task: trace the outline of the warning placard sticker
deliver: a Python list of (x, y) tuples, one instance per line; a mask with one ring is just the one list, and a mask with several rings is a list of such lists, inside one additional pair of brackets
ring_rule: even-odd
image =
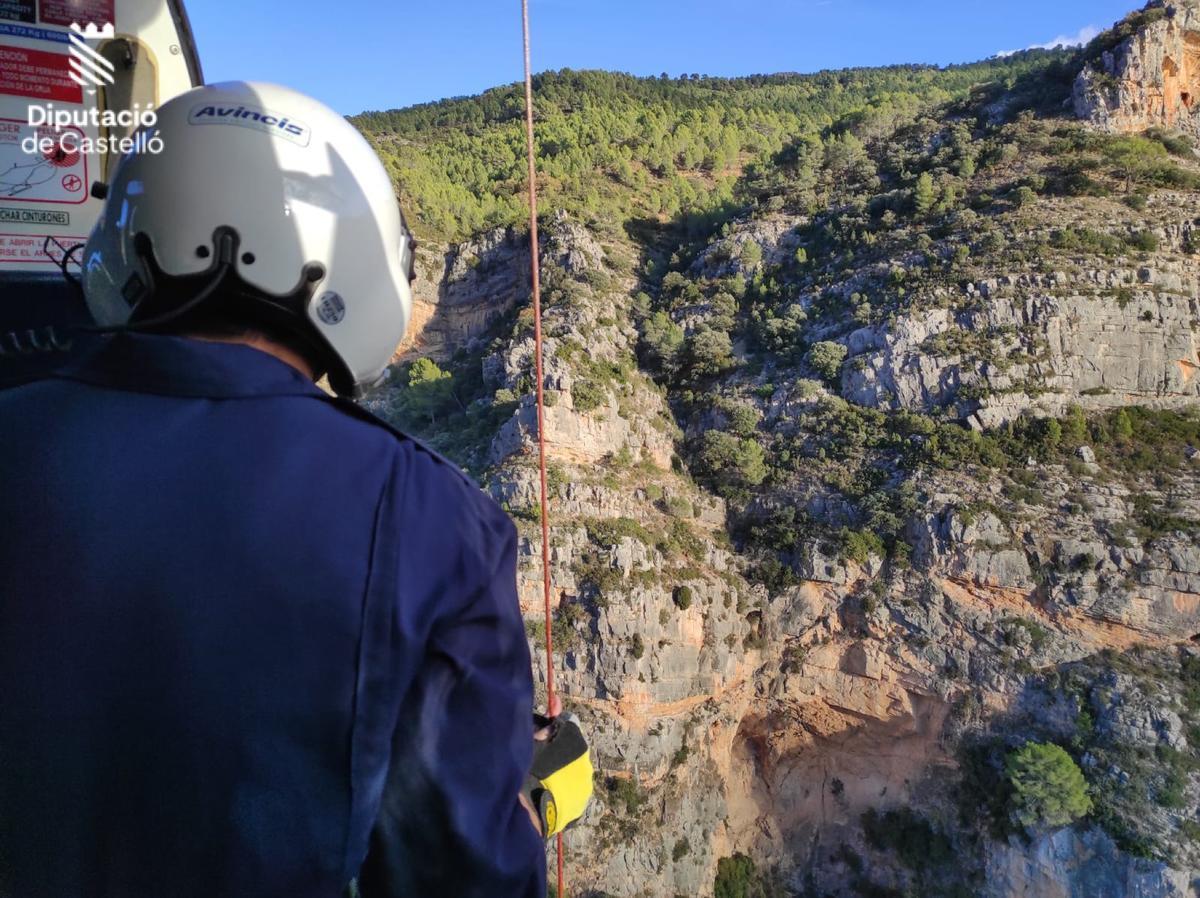
[[(0, 18), (0, 271), (52, 269), (64, 248), (81, 242), (102, 208), (102, 201), (91, 197), (88, 189), (102, 167), (100, 152), (82, 152), (95, 146), (100, 130), (90, 123), (76, 123), (62, 129), (44, 123), (47, 117), (33, 114), (41, 107), (94, 109), (99, 99), (96, 93), (89, 94), (70, 78), (69, 29), (45, 20), (31, 23)], [(53, 17), (89, 10), (60, 2), (53, 9), (43, 2), (40, 9)], [(0, 0), (0, 10), (12, 11), (25, 0)], [(91, 11), (105, 13), (113, 4), (105, 2)], [(43, 249), (50, 239), (50, 255)]]
[(0, 0), (0, 20), (11, 20), (28, 23), (32, 23), (36, 20), (35, 11), (35, 0)]
[(48, 210), (33, 208), (20, 208), (0, 206), (0, 224), (26, 224), (64, 226), (70, 226), (70, 212), (52, 209)]
[(0, 201), (28, 202), (77, 205), (87, 201), (88, 167), (86, 156), (78, 149), (84, 136), (81, 130), (73, 127), (60, 131), (44, 126), (31, 126), (24, 122), (12, 119), (0, 119)]
[(0, 44), (0, 95), (23, 97), (44, 101), (82, 103), (82, 87), (70, 79), (68, 57), (64, 54), (10, 45)]
[[(11, 234), (0, 232), (0, 264), (38, 265), (42, 264), (56, 266), (60, 255), (55, 248), (50, 256), (44, 251), (45, 237), (40, 235)], [(61, 245), (69, 247), (73, 245), (86, 242), (86, 238), (77, 236), (55, 236)]]
[(68, 26), (74, 23), (84, 26), (90, 23), (99, 27), (110, 23), (115, 24), (115, 0), (40, 0), (40, 18), (43, 23)]

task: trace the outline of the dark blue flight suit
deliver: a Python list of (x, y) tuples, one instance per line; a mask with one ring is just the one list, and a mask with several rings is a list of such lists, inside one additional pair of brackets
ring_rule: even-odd
[(5, 898), (206, 898), (262, 896), (335, 898), (356, 875), (364, 898), (544, 898), (545, 846), (516, 800), (532, 755), (532, 684), (529, 653), (515, 590), (515, 529), (503, 512), (448, 461), (321, 391), (286, 364), (253, 348), (170, 337), (124, 335), (97, 341), (82, 358), (0, 389), (0, 897)]

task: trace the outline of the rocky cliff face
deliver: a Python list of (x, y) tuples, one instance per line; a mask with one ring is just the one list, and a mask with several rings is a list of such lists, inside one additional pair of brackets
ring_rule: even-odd
[(1073, 101), (1077, 115), (1106, 130), (1121, 133), (1137, 133), (1152, 127), (1163, 127), (1200, 135), (1200, 27), (1200, 11), (1192, 0), (1171, 3), (1157, 0), (1127, 20), (1121, 34), (1133, 32), (1113, 46), (1098, 45), (1099, 56), (1081, 72), (1075, 85)]
[[(691, 245), (647, 245), (620, 228), (557, 216), (545, 224), (545, 321), (555, 658), (562, 690), (592, 733), (599, 772), (596, 804), (567, 841), (571, 894), (610, 898), (708, 896), (736, 853), (752, 856), (759, 871), (747, 894), (825, 896), (1194, 896), (1200, 871), (1200, 602), (1200, 277), (1193, 235), (1200, 166), (1185, 155), (1147, 176), (1111, 167), (1113, 143), (1065, 119), (1036, 120), (1012, 104), (1007, 120), (987, 123), (981, 107), (947, 107), (866, 146), (878, 177), (795, 207), (768, 200)], [(544, 668), (532, 361), (523, 236), (502, 228), (455, 247), (425, 250), (417, 335), (405, 358), (435, 356), (459, 383), (436, 437), (465, 457), (522, 530), (520, 586), (538, 672)], [(1014, 826), (1006, 758), (1028, 741), (1065, 746), (1085, 778), (1094, 809), (1078, 826)], [(1155, 6), (1137, 41), (1105, 58), (1146, 96), (1155, 78), (1128, 61), (1136, 50), (1187, 76), (1191, 12)], [(940, 207), (925, 203), (913, 172), (931, 171)], [(376, 404), (385, 415), (403, 408), (404, 389)]]
[(523, 279), (519, 272), (528, 267), (528, 243), (510, 229), (504, 228), (485, 233), (456, 247), (418, 245), (411, 326), (397, 358), (422, 356), (444, 360), (458, 347), (467, 344), (472, 338), (487, 332), (491, 325), (510, 311), (522, 296), (528, 295), (529, 282), (527, 273)]
[[(1200, 337), (1194, 324), (1200, 319), (1200, 285), (1195, 264), (1180, 258), (1194, 238), (1193, 210), (1179, 197), (1162, 197), (1152, 212), (1115, 211), (1114, 231), (1152, 234), (1158, 253), (1132, 264), (1098, 266), (1088, 252), (1064, 254), (1058, 270), (1031, 271), (1024, 262), (1010, 262), (1001, 255), (984, 259), (971, 280), (930, 285), (920, 306), (841, 336), (851, 361), (842, 371), (840, 395), (859, 405), (881, 409), (944, 410), (981, 428), (995, 427), (1031, 411), (1061, 415), (1071, 403), (1093, 410), (1135, 403), (1157, 408), (1188, 407), (1200, 396)], [(891, 277), (918, 278), (932, 266), (924, 254), (914, 254), (854, 272), (828, 289), (848, 306), (855, 294), (880, 290)], [(747, 225), (770, 257), (796, 251), (796, 231), (777, 219)], [(1050, 235), (1012, 229), (1004, 238), (1018, 244), (1050, 239)], [(1060, 204), (1058, 226), (1075, 225), (1081, 210)], [(722, 264), (698, 266), (699, 275), (715, 279), (723, 274)], [(827, 330), (836, 334), (842, 323), (833, 320)], [(736, 234), (725, 242), (732, 247), (739, 246)]]
[[(827, 895), (847, 894), (856, 876), (903, 886), (912, 873), (864, 838), (858, 819), (872, 808), (918, 807), (948, 833), (960, 832), (953, 795), (963, 734), (1023, 732), (1023, 725), (993, 722), (1029, 702), (1030, 678), (1104, 651), (1171, 645), (1200, 631), (1200, 547), (1182, 532), (1130, 542), (1139, 496), (1173, 497), (1177, 517), (1200, 521), (1200, 463), (1188, 462), (1168, 487), (1114, 477), (1087, 448), (1070, 464), (1029, 461), (1010, 477), (972, 469), (920, 475), (922, 502), (905, 524), (913, 559), (906, 571), (890, 569), (881, 556), (847, 560), (816, 535), (790, 549), (795, 583), (774, 592), (749, 578), (750, 560), (729, 543), (727, 505), (671, 465), (682, 436), (662, 391), (634, 364), (633, 279), (622, 271), (634, 247), (617, 242), (603, 245), (585, 230), (560, 219), (550, 241), (575, 247), (582, 262), (552, 273), (546, 314), (548, 425), (552, 469), (552, 556), (561, 688), (591, 727), (602, 777), (596, 808), (567, 841), (573, 881), (595, 883), (592, 896), (710, 895), (719, 859), (742, 851)], [(988, 895), (1186, 895), (1192, 873), (1122, 854), (1104, 833), (1066, 830), (1027, 844), (1015, 837), (976, 848), (978, 887)], [(515, 513), (523, 530), (521, 586), (538, 670), (544, 663), (540, 632), (541, 570), (532, 509), (537, 503), (532, 397), (526, 393), (487, 446), (490, 492)], [(478, 362), (491, 390), (518, 392), (531, 364), (531, 334), (519, 327)], [(1141, 699), (1122, 736), (1155, 746), (1188, 745), (1180, 714)], [(806, 413), (831, 398), (821, 391), (764, 399), (763, 432), (803, 428)], [(1120, 334), (1115, 326), (1078, 327), (1062, 328), (1047, 370), (1067, 359), (1097, 358), (1101, 334)], [(1136, 370), (1160, 365), (1166, 334), (1134, 313), (1125, 339)], [(1175, 290), (1146, 296), (1160, 323), (1195, 313), (1175, 281)], [(1048, 306), (1073, 301), (1068, 278), (1028, 282)], [(1001, 313), (1003, 290), (970, 282), (962, 294)], [(1157, 374), (1149, 395), (1124, 391), (1104, 404), (1156, 399)], [(578, 404), (574, 387), (599, 382), (602, 395)], [(880, 351), (860, 343), (862, 330), (848, 335), (855, 355)], [(1110, 692), (1135, 705), (1132, 686), (1114, 683)], [(856, 400), (854, 368), (848, 364), (842, 390)], [(961, 365), (958, 356), (928, 356), (933, 367)], [(1075, 390), (1057, 397), (1056, 406), (1089, 398)], [(1119, 283), (1136, 270), (1115, 268), (1103, 275)], [(954, 316), (947, 312), (928, 327), (950, 329)], [(881, 331), (885, 345), (904, 327)]]
[[(412, 320), (405, 342), (399, 348), (397, 360), (421, 356), (444, 360), (485, 333), (530, 294), (528, 235), (521, 228), (503, 227), (486, 231), (462, 243), (451, 245), (418, 245)], [(545, 243), (546, 259), (571, 274), (600, 265), (599, 249), (593, 240), (571, 240), (578, 232), (559, 214), (555, 221), (561, 226), (550, 230)]]
[(1008, 896), (1043, 896), (1047, 898), (1074, 898), (1078, 896), (1121, 895), (1150, 895), (1168, 898), (1186, 898), (1195, 894), (1192, 876), (1159, 864), (1141, 861), (1122, 854), (1102, 831), (1094, 830), (1078, 833), (1071, 830), (1063, 830), (1042, 837), (1030, 845), (1016, 843), (997, 849), (988, 860), (988, 894)]

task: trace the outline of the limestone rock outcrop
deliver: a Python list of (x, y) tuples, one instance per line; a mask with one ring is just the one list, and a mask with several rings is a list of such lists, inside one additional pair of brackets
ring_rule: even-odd
[(1005, 845), (994, 849), (989, 856), (986, 898), (1010, 898), (1014, 896), (1037, 896), (1041, 898), (1073, 898), (1085, 896), (1137, 896), (1141, 898), (1190, 898), (1196, 894), (1196, 884), (1191, 874), (1171, 869), (1164, 864), (1136, 859), (1120, 852), (1109, 837), (1095, 827), (1082, 833), (1067, 829), (1045, 835), (1026, 845), (1015, 838)]
[(1102, 52), (1098, 58), (1084, 68), (1074, 85), (1073, 104), (1077, 115), (1104, 130), (1120, 133), (1137, 133), (1152, 127), (1162, 127), (1200, 136), (1200, 9), (1193, 0), (1168, 3), (1157, 0), (1125, 21), (1133, 34), (1115, 46)]
[[(1061, 415), (1069, 405), (1100, 409), (1128, 403), (1132, 398), (1153, 408), (1192, 404), (1200, 395), (1200, 335), (1194, 323), (1200, 318), (1199, 285), (1194, 266), (1165, 261), (1165, 266), (1039, 274), (1000, 275), (965, 288), (974, 308), (956, 315), (946, 309), (903, 318), (885, 327), (870, 327), (851, 333), (846, 340), (853, 363), (843, 373), (843, 396), (864, 406), (923, 410), (951, 408), (983, 427), (995, 427), (1028, 411)], [(985, 336), (989, 349), (966, 352), (953, 348), (965, 333)], [(983, 397), (976, 403), (960, 403), (964, 388)], [(1121, 303), (1110, 297), (1125, 290)]]
[[(502, 227), (485, 231), (461, 243), (450, 245), (418, 245), (412, 319), (405, 342), (401, 345), (397, 358), (401, 360), (424, 355), (442, 361), (483, 333), (530, 294), (528, 237), (516, 228)], [(560, 214), (555, 216), (543, 236), (540, 257), (543, 265), (553, 264), (569, 273), (578, 273), (600, 265), (603, 253), (597, 242), (584, 228)]]

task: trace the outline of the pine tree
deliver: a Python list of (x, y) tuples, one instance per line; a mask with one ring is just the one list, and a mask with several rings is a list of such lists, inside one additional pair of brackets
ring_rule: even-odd
[(1068, 753), (1061, 747), (1052, 743), (1027, 742), (1023, 747), (1009, 754), (1005, 764), (1006, 774), (1012, 789), (1013, 818), (1024, 827), (1059, 827), (1067, 825), (1091, 813), (1093, 805), (1083, 773)]
[(916, 183), (913, 194), (913, 201), (916, 214), (921, 217), (927, 216), (933, 208), (938, 196), (931, 173), (925, 172), (920, 175)]
[(761, 247), (755, 240), (747, 240), (742, 246), (740, 254), (740, 261), (743, 271), (750, 272), (757, 270), (761, 263), (763, 258), (763, 252)]
[(1121, 440), (1126, 441), (1131, 440), (1133, 436), (1133, 428), (1132, 421), (1128, 413), (1125, 409), (1121, 409), (1117, 413), (1114, 420), (1114, 432), (1116, 437)]
[(1066, 419), (1065, 435), (1069, 442), (1075, 445), (1080, 445), (1087, 441), (1089, 435), (1086, 416), (1080, 406), (1074, 404), (1069, 408)]
[(451, 373), (443, 370), (430, 358), (419, 358), (411, 366), (408, 377), (408, 387), (401, 395), (401, 401), (412, 413), (425, 417), (431, 422), (435, 420), (453, 396), (453, 382)]

